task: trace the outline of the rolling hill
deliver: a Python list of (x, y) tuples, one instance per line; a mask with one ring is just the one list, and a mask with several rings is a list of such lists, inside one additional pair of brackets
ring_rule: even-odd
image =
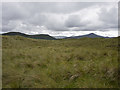
[(51, 40), (55, 40), (55, 38), (47, 34), (40, 34), (32, 35), (28, 35), (23, 33), (17, 32), (10, 32), (2, 34), (3, 35), (12, 36), (17, 35), (18, 36), (22, 36), (35, 39), (42, 39)]
[(12, 36), (17, 35), (18, 36), (22, 36), (35, 39), (43, 39), (50, 40), (63, 39), (77, 39), (86, 37), (89, 38), (109, 38), (111, 37), (106, 37), (94, 34), (94, 33), (87, 34), (85, 35), (73, 36), (69, 37), (61, 36), (51, 36), (47, 34), (40, 34), (30, 35), (18, 32), (9, 32), (7, 33), (3, 33), (2, 35)]
[(65, 36), (52, 36), (55, 37), (57, 39), (63, 39), (68, 37)]
[(66, 37), (66, 39), (77, 39), (86, 37), (91, 38), (108, 38), (110, 37), (106, 37), (94, 34), (95, 33), (91, 33), (89, 34), (78, 36)]

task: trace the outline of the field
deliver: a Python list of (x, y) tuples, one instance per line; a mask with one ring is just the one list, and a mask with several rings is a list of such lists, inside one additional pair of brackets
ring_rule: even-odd
[(19, 36), (2, 36), (2, 54), (3, 76), (2, 75), (3, 82), (3, 88), (115, 88), (119, 87), (118, 84), (118, 38), (86, 38), (76, 39), (54, 40), (48, 40), (32, 39)]

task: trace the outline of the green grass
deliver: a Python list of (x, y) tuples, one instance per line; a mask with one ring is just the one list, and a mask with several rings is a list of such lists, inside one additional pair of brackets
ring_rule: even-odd
[(118, 84), (118, 39), (116, 38), (91, 38), (72, 39), (60, 40), (42, 40), (26, 38), (18, 36), (3, 36), (2, 39), (2, 49), (2, 54), (3, 76), (2, 75), (3, 82), (3, 88), (56, 88), (115, 88), (119, 87)]

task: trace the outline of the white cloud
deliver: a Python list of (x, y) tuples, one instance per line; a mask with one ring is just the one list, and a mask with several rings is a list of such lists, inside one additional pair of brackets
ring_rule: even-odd
[(45, 34), (66, 36), (78, 35), (90, 33), (90, 32), (95, 33), (101, 34), (105, 36), (117, 36), (117, 29), (118, 15), (117, 8), (118, 10), (117, 3), (90, 3), (92, 2), (84, 3), (64, 3), (60, 2), (58, 3), (3, 3), (3, 18), (2, 16), (3, 22), (3, 27), (2, 31), (4, 32), (13, 31), (21, 32), (31, 34)]

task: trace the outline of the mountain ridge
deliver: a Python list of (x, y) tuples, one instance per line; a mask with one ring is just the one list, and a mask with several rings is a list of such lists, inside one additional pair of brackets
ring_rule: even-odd
[(30, 38), (37, 39), (42, 39), (51, 40), (55, 40), (57, 39), (47, 34), (40, 34), (30, 35), (19, 32), (9, 32), (7, 33), (3, 33), (2, 35), (15, 36), (16, 35)]
[(39, 34), (29, 35), (24, 33), (18, 32), (8, 32), (6, 33), (1, 34), (4, 35), (12, 36), (17, 35), (26, 37), (36, 39), (43, 39), (50, 40), (63, 39), (77, 39), (86, 37), (89, 38), (112, 38), (110, 37), (106, 37), (98, 35), (93, 33), (85, 34), (86, 35), (72, 36), (68, 37), (62, 36), (51, 36), (47, 34)]
[(64, 39), (77, 39), (86, 37), (89, 38), (109, 38), (111, 37), (106, 37), (102, 36), (92, 33), (89, 34), (76, 36), (67, 37)]

